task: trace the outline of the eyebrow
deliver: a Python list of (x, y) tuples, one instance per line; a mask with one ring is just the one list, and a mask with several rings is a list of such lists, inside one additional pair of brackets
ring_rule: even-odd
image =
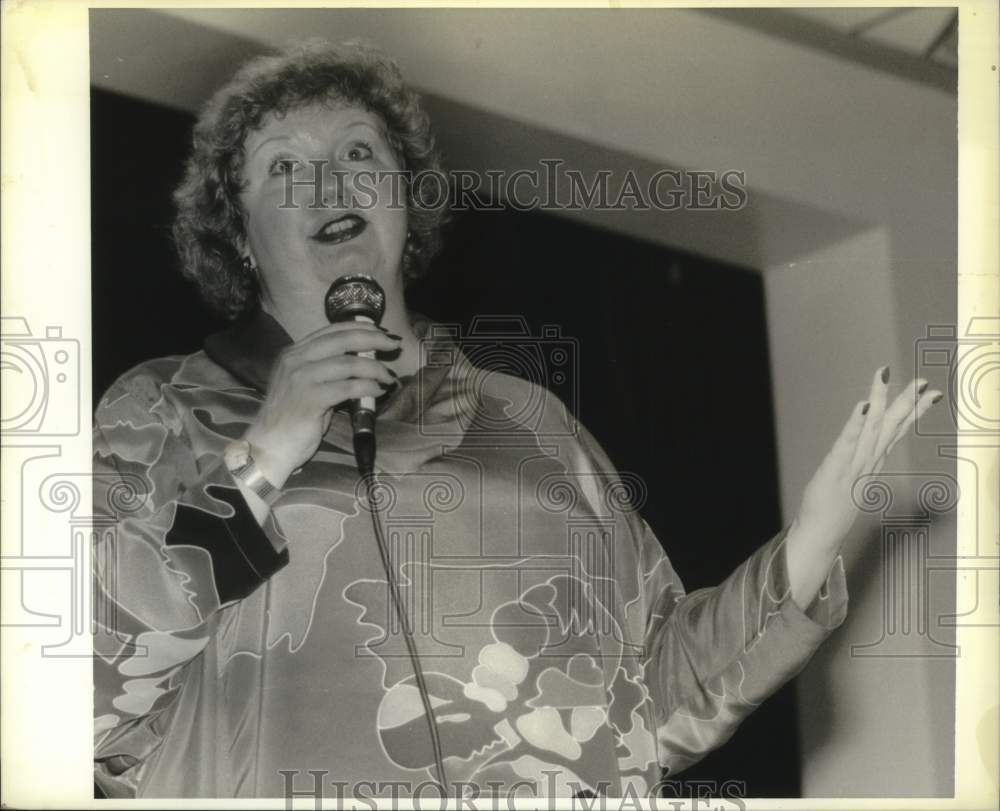
[(360, 126), (370, 126), (369, 122), (361, 119), (350, 122), (343, 127), (346, 129), (350, 127), (362, 125)]
[(382, 128), (378, 127), (367, 121), (362, 120), (358, 120), (345, 125), (344, 129), (361, 126), (369, 129), (385, 139), (386, 135)]
[[(365, 127), (371, 130), (381, 137), (386, 139), (386, 135), (382, 129), (364, 120), (358, 120), (346, 124), (343, 128), (344, 130), (356, 127)], [(275, 141), (285, 141), (292, 140), (291, 136), (285, 135), (278, 135), (269, 137), (256, 146), (250, 155), (251, 160), (261, 148), (270, 142)]]
[(250, 155), (251, 160), (260, 149), (268, 143), (273, 141), (282, 140), (290, 140), (289, 136), (282, 135), (278, 136), (273, 136), (266, 139), (259, 144), (254, 149)]

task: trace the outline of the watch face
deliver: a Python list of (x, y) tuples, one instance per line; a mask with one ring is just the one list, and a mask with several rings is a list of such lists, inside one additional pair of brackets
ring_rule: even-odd
[(227, 468), (232, 471), (244, 466), (251, 460), (249, 442), (243, 441), (232, 443), (226, 447), (224, 456)]

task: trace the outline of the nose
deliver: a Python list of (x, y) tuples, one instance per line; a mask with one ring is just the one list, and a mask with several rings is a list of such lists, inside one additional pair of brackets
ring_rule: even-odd
[(324, 165), (321, 185), (323, 206), (327, 208), (346, 208), (347, 188), (349, 173), (335, 164), (335, 163)]

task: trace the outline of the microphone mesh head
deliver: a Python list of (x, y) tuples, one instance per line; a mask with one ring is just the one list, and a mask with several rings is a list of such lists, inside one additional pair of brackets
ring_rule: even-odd
[(371, 319), (375, 324), (379, 324), (385, 312), (385, 292), (374, 278), (363, 274), (342, 276), (334, 281), (325, 296), (325, 313), (331, 324), (361, 316)]

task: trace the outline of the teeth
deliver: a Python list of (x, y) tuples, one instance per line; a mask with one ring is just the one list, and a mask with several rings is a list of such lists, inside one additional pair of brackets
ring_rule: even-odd
[(330, 223), (322, 229), (321, 234), (330, 235), (349, 230), (356, 226), (356, 222), (353, 218)]
[(362, 232), (366, 225), (365, 221), (356, 215), (350, 214), (327, 224), (315, 234), (314, 238), (323, 241), (338, 242), (353, 238)]

